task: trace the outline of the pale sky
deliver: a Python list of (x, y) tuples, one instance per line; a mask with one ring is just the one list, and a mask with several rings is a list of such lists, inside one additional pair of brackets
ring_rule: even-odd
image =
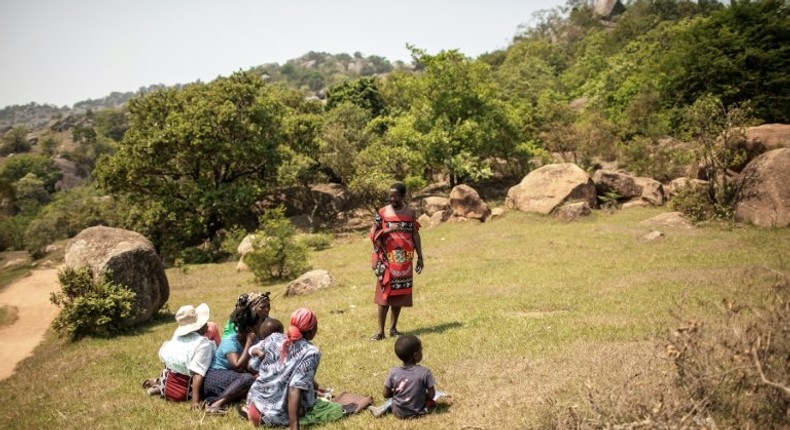
[(183, 84), (200, 80), (205, 82), (265, 63), (283, 63), (311, 51), (382, 56), (391, 61), (410, 61), (407, 43), (434, 54), (442, 50), (456, 49), (470, 57), (508, 46), (519, 26), (532, 21), (534, 12), (564, 5), (566, 0), (388, 0), (304, 0), (0, 0), (0, 107), (31, 102), (68, 107), (81, 100), (101, 98), (114, 91), (125, 92), (153, 84)]

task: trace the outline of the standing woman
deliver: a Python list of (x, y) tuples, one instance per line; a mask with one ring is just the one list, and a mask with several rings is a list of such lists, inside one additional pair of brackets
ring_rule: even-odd
[[(402, 183), (395, 183), (389, 188), (389, 205), (378, 210), (369, 238), (373, 241), (373, 254), (372, 259), (373, 269), (377, 276), (374, 300), (378, 307), (378, 331), (370, 339), (377, 341), (385, 338), (384, 330), (385, 322), (389, 308), (392, 309), (391, 323), (389, 332), (391, 337), (401, 335), (397, 328), (401, 307), (412, 307), (413, 271), (420, 273), (424, 267), (419, 228), (414, 210), (405, 203), (406, 189)], [(415, 256), (417, 264), (413, 267)]]

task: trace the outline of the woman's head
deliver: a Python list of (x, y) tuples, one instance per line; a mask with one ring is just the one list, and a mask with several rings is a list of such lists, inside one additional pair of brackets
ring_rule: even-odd
[(291, 314), (290, 325), (286, 333), (286, 338), (282, 347), (281, 360), (285, 361), (288, 350), (293, 342), (303, 338), (307, 340), (312, 340), (318, 331), (318, 325), (316, 316), (309, 308), (299, 308)]
[(404, 199), (406, 194), (406, 186), (402, 183), (396, 183), (391, 186), (389, 192), (389, 201), (393, 208), (399, 209), (403, 204)]
[(256, 293), (242, 294), (237, 300), (236, 306), (230, 318), (236, 328), (237, 334), (246, 335), (247, 332), (255, 329), (259, 322), (265, 319), (268, 315), (270, 307), (269, 300), (269, 292), (264, 293)]

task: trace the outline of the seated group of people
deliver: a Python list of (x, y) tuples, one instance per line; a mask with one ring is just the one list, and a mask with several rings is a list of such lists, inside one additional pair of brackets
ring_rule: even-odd
[[(322, 354), (311, 342), (318, 330), (317, 316), (307, 308), (297, 309), (291, 316), (287, 331), (279, 320), (269, 317), (270, 299), (268, 292), (240, 295), (220, 338), (217, 326), (210, 321), (210, 310), (206, 304), (181, 306), (176, 315), (177, 327), (172, 338), (163, 344), (158, 355), (165, 367), (159, 377), (145, 380), (143, 386), (150, 395), (158, 395), (172, 401), (191, 401), (192, 408), (215, 414), (225, 413), (228, 404), (245, 400), (238, 411), (255, 425), (298, 427), (333, 421), (345, 416), (341, 405), (328, 400), (329, 395), (314, 380)], [(433, 402), (435, 382), (429, 369), (417, 365), (423, 356), (420, 340), (411, 334), (397, 338), (395, 350), (404, 365), (391, 369), (385, 384), (384, 397), (392, 399), (381, 407), (371, 409), (376, 416), (390, 410), (398, 417), (409, 418), (427, 413)]]

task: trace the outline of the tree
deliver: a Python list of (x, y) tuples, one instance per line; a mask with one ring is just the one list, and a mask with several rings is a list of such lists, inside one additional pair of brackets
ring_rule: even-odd
[(263, 284), (283, 279), (293, 279), (309, 268), (307, 260), (307, 248), (295, 240), (295, 227), (285, 216), (283, 207), (268, 209), (261, 217), (259, 230), (255, 232), (254, 251), (246, 255), (244, 259), (254, 273), (256, 279)]
[(491, 175), (487, 165), (488, 159), (495, 157), (506, 158), (513, 155), (513, 151), (523, 140), (521, 118), (510, 110), (507, 104), (497, 99), (497, 88), (490, 67), (483, 62), (469, 60), (457, 51), (443, 51), (433, 57), (416, 48), (411, 48), (415, 61), (426, 66), (418, 82), (421, 90), (410, 108), (415, 130), (422, 134), (421, 146), (413, 149), (421, 152), (428, 168), (434, 172), (445, 171), (449, 174), (451, 186), (467, 181), (484, 179)]
[(43, 181), (44, 188), (50, 193), (55, 192), (55, 185), (62, 176), (62, 173), (54, 165), (52, 161), (49, 157), (38, 154), (20, 154), (6, 160), (5, 164), (0, 171), (0, 178), (4, 179), (13, 185), (14, 183), (30, 173), (36, 176), (39, 180)]
[(374, 78), (367, 77), (343, 82), (330, 88), (327, 92), (327, 100), (326, 109), (331, 110), (343, 103), (347, 102), (369, 111), (372, 117), (377, 117), (385, 113), (385, 108), (383, 100), (379, 92), (378, 87)]
[(252, 214), (252, 205), (262, 194), (267, 184), (273, 183), (279, 162), (277, 148), (282, 142), (282, 116), (285, 108), (259, 76), (249, 73), (236, 73), (227, 78), (219, 78), (207, 84), (199, 83), (158, 91), (131, 100), (129, 104), (130, 125), (116, 153), (101, 158), (94, 173), (102, 189), (111, 193), (120, 193), (141, 210), (135, 226), (159, 245), (169, 242), (172, 246), (193, 245), (216, 238), (223, 227), (239, 224)]
[(330, 111), (326, 116), (323, 128), (319, 136), (319, 155), (318, 160), (322, 166), (327, 168), (331, 171), (333, 178), (347, 185), (354, 175), (354, 162), (358, 153), (368, 145), (370, 136), (366, 129), (371, 114), (367, 110), (347, 102)]
[(30, 151), (31, 146), (27, 139), (28, 130), (22, 126), (17, 126), (3, 136), (0, 145), (0, 155), (3, 156), (13, 153), (22, 153)]
[(751, 113), (748, 105), (735, 105), (727, 107), (716, 96), (706, 95), (697, 100), (686, 112), (686, 122), (688, 137), (695, 143), (697, 162), (704, 168), (708, 183), (707, 198), (713, 206), (713, 216), (728, 219), (732, 217), (737, 191), (735, 184), (729, 176), (731, 167), (742, 164), (745, 155), (735, 149), (735, 143), (745, 138), (744, 129), (752, 120)]
[(668, 64), (665, 69), (675, 71), (668, 91), (682, 103), (690, 104), (707, 93), (719, 98), (727, 106), (750, 101), (756, 116), (767, 122), (790, 122), (790, 76), (787, 72), (790, 68), (790, 9), (784, 0), (763, 0), (759, 1), (733, 1), (729, 7), (718, 10), (683, 33), (666, 56)]

